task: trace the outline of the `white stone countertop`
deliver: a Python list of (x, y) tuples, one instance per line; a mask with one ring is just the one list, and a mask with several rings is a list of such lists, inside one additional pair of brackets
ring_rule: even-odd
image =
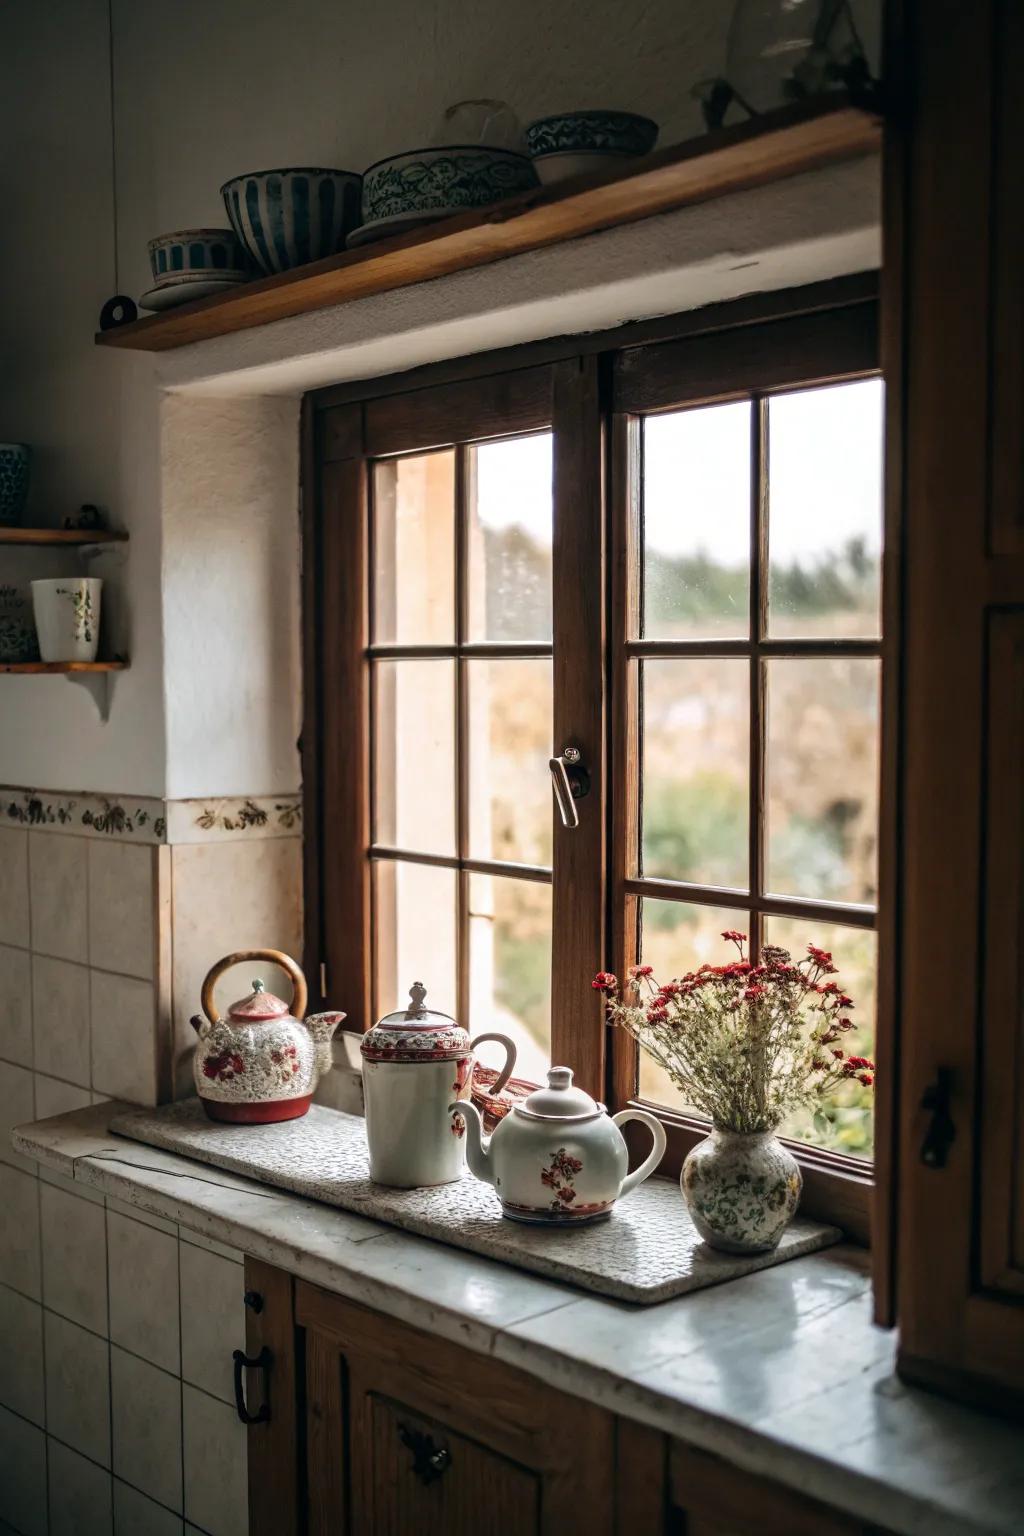
[(15, 1150), (93, 1189), (232, 1246), (326, 1288), (488, 1356), (499, 1357), (560, 1389), (597, 1403), (902, 1536), (1020, 1536), (1024, 1529), (1024, 1433), (1017, 1427), (903, 1385), (893, 1376), (894, 1336), (872, 1326), (866, 1254), (842, 1246), (658, 1305), (641, 1308), (592, 1296), (534, 1275), (109, 1134), (108, 1121), (121, 1105), (106, 1103), (13, 1130)]

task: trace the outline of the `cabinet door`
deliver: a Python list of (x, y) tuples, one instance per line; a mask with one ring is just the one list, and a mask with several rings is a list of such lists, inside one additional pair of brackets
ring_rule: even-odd
[(713, 1456), (673, 1442), (670, 1452), (670, 1476), (671, 1500), (680, 1536), (886, 1536), (882, 1531), (761, 1478), (739, 1471)]
[(611, 1536), (615, 1528), (615, 1422), (613, 1416), (582, 1400), (565, 1396), (511, 1367), (425, 1334), (309, 1285), (296, 1284), (296, 1319), (305, 1332), (307, 1472), (309, 1536), (433, 1536), (488, 1536), (514, 1530), (520, 1536)]
[(899, 374), (903, 423), (904, 629), (899, 996), (901, 1082), (897, 1277), (901, 1375), (916, 1381), (1008, 1405), (1024, 1403), (1024, 862), (1024, 455), (1022, 451), (1024, 312), (1021, 281), (1024, 240), (1019, 181), (1024, 132), (1019, 85), (1024, 65), (1024, 10), (1017, 1), (905, 0), (905, 51), (915, 78), (907, 90), (902, 219), (903, 345)]
[[(299, 1463), (296, 1402), (296, 1364), (294, 1344), (293, 1283), (291, 1276), (258, 1260), (245, 1258), (246, 1356), (253, 1364), (243, 1369), (240, 1381), (244, 1391), (241, 1407), (250, 1417), (247, 1432), (249, 1503), (249, 1536), (290, 1536), (299, 1530)], [(203, 1297), (193, 1297), (190, 1303), (202, 1306)]]

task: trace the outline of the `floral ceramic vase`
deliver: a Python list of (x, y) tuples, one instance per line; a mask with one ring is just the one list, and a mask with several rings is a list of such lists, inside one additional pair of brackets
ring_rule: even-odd
[(771, 1251), (776, 1247), (798, 1207), (803, 1181), (797, 1162), (773, 1132), (740, 1133), (714, 1128), (708, 1137), (691, 1150), (683, 1166), (680, 1183), (694, 1224), (708, 1245), (725, 1252), (745, 1254)]

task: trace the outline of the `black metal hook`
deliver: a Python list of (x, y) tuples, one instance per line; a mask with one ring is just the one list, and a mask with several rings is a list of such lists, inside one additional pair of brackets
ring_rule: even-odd
[[(246, 1425), (268, 1422), (270, 1417), (268, 1382), (269, 1370), (273, 1354), (265, 1344), (257, 1356), (249, 1358), (241, 1349), (234, 1350), (232, 1357), (234, 1364), (234, 1388), (236, 1408), (240, 1421)], [(259, 1369), (265, 1373), (264, 1388), (264, 1399), (257, 1413), (253, 1414), (249, 1412), (245, 1399), (243, 1372), (244, 1368)]]

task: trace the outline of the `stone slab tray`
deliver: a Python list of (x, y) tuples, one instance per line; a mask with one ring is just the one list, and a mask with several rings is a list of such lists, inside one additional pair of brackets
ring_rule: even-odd
[(119, 1113), (109, 1123), (114, 1134), (180, 1154), (268, 1184), (618, 1300), (649, 1305), (793, 1259), (840, 1241), (839, 1229), (807, 1219), (795, 1219), (774, 1252), (746, 1257), (717, 1253), (697, 1234), (676, 1181), (651, 1178), (615, 1207), (608, 1220), (589, 1227), (561, 1229), (524, 1226), (502, 1217), (494, 1189), (466, 1173), (458, 1183), (412, 1190), (395, 1190), (369, 1181), (364, 1119), (314, 1105), (303, 1119), (267, 1126), (231, 1126), (210, 1122), (196, 1097), (176, 1104)]

